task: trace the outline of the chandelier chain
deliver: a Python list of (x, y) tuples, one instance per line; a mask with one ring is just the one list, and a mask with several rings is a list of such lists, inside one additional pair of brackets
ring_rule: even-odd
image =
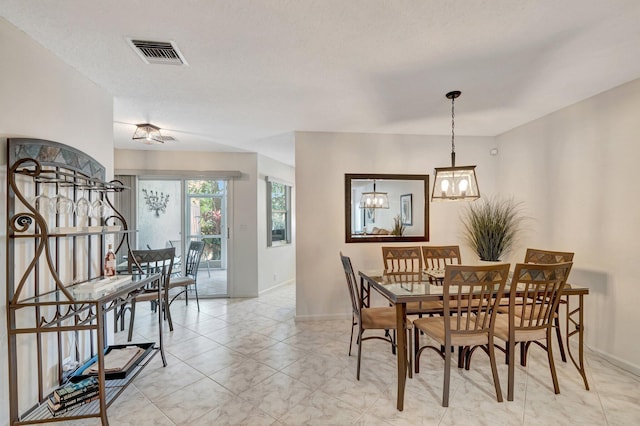
[(451, 108), (452, 114), (452, 120), (451, 124), (452, 128), (452, 136), (451, 141), (452, 149), (452, 153), (455, 152), (455, 145), (454, 141), (455, 129), (455, 123), (454, 118), (455, 120), (455, 114), (454, 107), (455, 97), (452, 97), (452, 110)]

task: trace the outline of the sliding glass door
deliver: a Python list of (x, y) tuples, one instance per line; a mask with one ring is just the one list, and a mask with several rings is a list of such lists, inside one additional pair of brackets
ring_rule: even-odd
[(205, 247), (201, 260), (197, 280), (199, 297), (223, 297), (228, 295), (228, 219), (229, 215), (228, 202), (230, 183), (226, 180), (177, 178), (173, 179), (162, 179), (139, 177), (137, 188), (137, 205), (136, 226), (138, 230), (136, 238), (138, 249), (153, 249), (169, 247), (176, 247), (176, 257), (173, 269), (178, 272), (184, 268), (183, 253), (187, 253), (190, 241), (204, 241)]
[(227, 296), (227, 265), (228, 219), (227, 208), (228, 182), (224, 180), (211, 180), (199, 179), (197, 180), (186, 180), (185, 184), (186, 192), (187, 222), (187, 240), (204, 241), (205, 247), (201, 260), (198, 281), (199, 295), (218, 296)]
[(182, 253), (182, 219), (183, 215), (182, 200), (182, 179), (146, 179), (140, 178), (138, 182), (137, 195), (137, 219), (136, 226), (138, 233), (136, 238), (138, 249), (156, 249), (174, 246), (176, 250), (176, 256), (180, 257)]

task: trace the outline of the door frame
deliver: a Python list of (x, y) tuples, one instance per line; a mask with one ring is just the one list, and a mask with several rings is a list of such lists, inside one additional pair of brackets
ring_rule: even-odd
[(240, 176), (240, 172), (204, 172), (176, 171), (175, 174), (167, 172), (155, 173), (148, 171), (140, 171), (139, 174), (134, 174), (130, 171), (121, 170), (118, 174), (126, 175), (131, 174), (136, 177), (136, 186), (135, 190), (136, 196), (135, 220), (137, 221), (138, 207), (140, 201), (137, 197), (138, 187), (138, 181), (143, 180), (177, 180), (181, 182), (181, 195), (180, 199), (181, 207), (181, 247), (182, 253), (186, 253), (187, 246), (186, 242), (187, 228), (186, 217), (188, 207), (186, 203), (187, 199), (186, 192), (186, 181), (191, 180), (225, 180), (227, 183), (227, 199), (226, 203), (227, 211), (227, 245), (227, 261), (226, 294), (203, 295), (204, 298), (228, 298), (232, 291), (234, 284), (233, 270), (235, 264), (233, 255), (234, 241), (232, 230), (234, 221), (233, 205), (234, 178)]
[(204, 295), (204, 297), (211, 298), (224, 298), (229, 297), (232, 280), (232, 274), (233, 258), (232, 254), (233, 240), (231, 237), (231, 229), (233, 229), (233, 179), (231, 178), (200, 176), (196, 177), (190, 176), (182, 178), (183, 196), (183, 219), (182, 221), (184, 238), (182, 239), (183, 253), (185, 253), (187, 248), (187, 238), (190, 234), (189, 224), (187, 220), (189, 216), (190, 205), (188, 201), (192, 198), (213, 198), (216, 196), (208, 196), (200, 197), (196, 194), (189, 196), (187, 188), (187, 182), (191, 180), (199, 180), (226, 181), (226, 199), (223, 204), (225, 208), (225, 221), (226, 229), (224, 229), (221, 237), (223, 241), (222, 246), (226, 247), (226, 251), (224, 255), (226, 258), (226, 292), (222, 294)]

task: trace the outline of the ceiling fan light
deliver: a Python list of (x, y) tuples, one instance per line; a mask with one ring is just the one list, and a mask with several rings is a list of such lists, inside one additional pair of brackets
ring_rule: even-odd
[(164, 142), (163, 138), (158, 127), (148, 123), (143, 124), (138, 124), (132, 138), (134, 140), (138, 140), (145, 144), (163, 144)]

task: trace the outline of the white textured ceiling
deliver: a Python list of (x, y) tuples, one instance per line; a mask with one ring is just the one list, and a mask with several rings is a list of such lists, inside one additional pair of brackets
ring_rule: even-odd
[[(456, 104), (456, 135), (495, 135), (613, 87), (640, 77), (640, 0), (129, 0), (0, 0), (0, 15), (114, 95), (114, 134), (116, 148), (146, 148), (131, 141), (135, 123), (151, 122), (179, 140), (154, 149), (257, 151), (292, 165), (293, 161), (293, 130), (419, 134), (450, 134), (450, 103), (443, 95), (454, 88), (463, 92)], [(127, 44), (126, 37), (175, 41), (190, 65), (182, 67), (144, 64)]]

